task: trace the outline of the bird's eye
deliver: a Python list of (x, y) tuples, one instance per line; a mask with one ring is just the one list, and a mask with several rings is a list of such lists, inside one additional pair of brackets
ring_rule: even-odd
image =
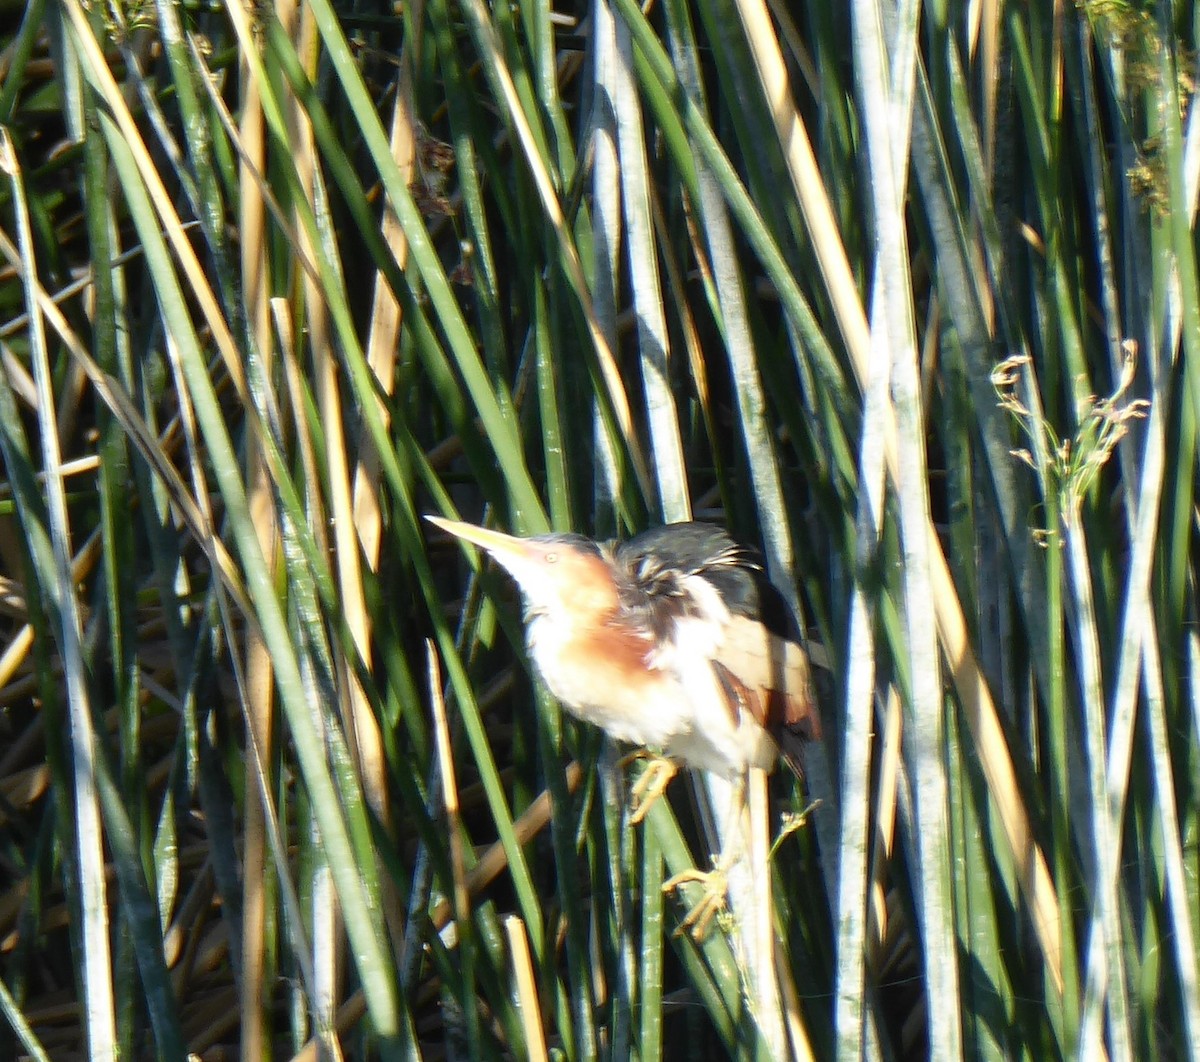
[(558, 554), (553, 552), (545, 554), (545, 562), (549, 564), (553, 564), (557, 562), (558, 558)]

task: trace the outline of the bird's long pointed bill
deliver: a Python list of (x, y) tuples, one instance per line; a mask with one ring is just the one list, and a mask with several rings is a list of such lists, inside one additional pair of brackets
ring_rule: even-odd
[(492, 555), (502, 563), (507, 559), (520, 560), (530, 557), (530, 549), (522, 539), (492, 530), (463, 522), (449, 520), (427, 514), (425, 519), (446, 532), (480, 547)]

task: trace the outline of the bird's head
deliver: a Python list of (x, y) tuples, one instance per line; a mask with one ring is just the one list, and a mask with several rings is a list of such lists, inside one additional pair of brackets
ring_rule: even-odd
[(474, 525), (427, 515), (429, 521), (443, 530), (483, 549), (513, 577), (524, 594), (529, 615), (543, 614), (566, 621), (595, 622), (611, 614), (618, 606), (618, 590), (609, 562), (599, 546), (581, 535), (555, 534), (519, 538)]

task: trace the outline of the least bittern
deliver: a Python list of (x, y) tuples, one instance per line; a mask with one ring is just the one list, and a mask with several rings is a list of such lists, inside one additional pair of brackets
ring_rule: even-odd
[[(676, 772), (676, 762), (725, 775), (733, 784), (739, 818), (748, 768), (773, 769), (782, 753), (796, 767), (800, 739), (820, 739), (820, 721), (812, 695), (808, 662), (786, 603), (749, 552), (714, 525), (688, 521), (653, 529), (622, 543), (602, 545), (575, 534), (551, 534), (522, 539), (480, 527), (430, 516), (436, 526), (487, 551), (518, 583), (526, 602), (527, 643), (531, 657), (548, 688), (572, 714), (603, 729), (614, 739), (664, 753), (634, 788), (636, 824)], [(727, 845), (713, 872), (689, 872), (666, 883), (670, 889), (684, 880), (702, 880), (707, 886), (705, 898), (684, 924), (702, 929), (724, 898), (724, 873), (733, 854)]]

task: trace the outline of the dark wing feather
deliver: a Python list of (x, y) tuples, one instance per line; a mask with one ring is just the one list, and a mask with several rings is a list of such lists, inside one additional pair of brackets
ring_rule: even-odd
[(715, 526), (694, 522), (672, 524), (652, 529), (611, 547), (623, 615), (631, 622), (651, 632), (656, 640), (665, 641), (673, 635), (675, 621), (683, 617), (696, 614), (697, 605), (685, 584), (686, 577), (708, 573), (722, 558), (736, 555), (738, 548), (725, 532)]
[(785, 731), (814, 741), (821, 738), (820, 720), (814, 699), (808, 658), (799, 643), (799, 630), (784, 597), (765, 575), (758, 552), (735, 542), (724, 530), (711, 524), (688, 522), (656, 527), (612, 548), (616, 568), (622, 575), (622, 605), (658, 638), (670, 636), (675, 619), (692, 613), (694, 606), (682, 578), (700, 575), (715, 588), (732, 615), (713, 665), (735, 715), (747, 713), (779, 736)]
[[(695, 521), (675, 523), (649, 530), (613, 547), (615, 564), (626, 576), (626, 605), (652, 610), (657, 606), (667, 621), (688, 611), (680, 581), (681, 576), (701, 575), (714, 586), (731, 613), (763, 622), (775, 635), (797, 641), (800, 633), (783, 596), (766, 578), (758, 551), (735, 542), (721, 527)], [(662, 627), (657, 633), (666, 634), (670, 628)]]

